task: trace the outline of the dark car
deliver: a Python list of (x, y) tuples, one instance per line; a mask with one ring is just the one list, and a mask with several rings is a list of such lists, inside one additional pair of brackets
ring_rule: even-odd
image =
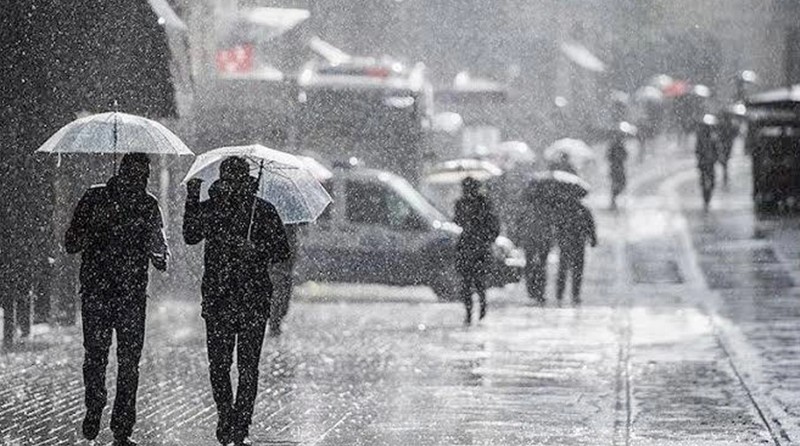
[[(355, 168), (337, 171), (325, 184), (335, 201), (316, 224), (304, 227), (300, 235), (296, 273), (300, 281), (364, 282), (403, 286), (424, 285), (431, 287), (440, 300), (455, 300), (458, 292), (459, 284), (454, 265), (455, 245), (461, 229), (435, 208), (406, 180), (392, 173), (370, 169)], [(492, 247), (493, 260), (489, 286), (500, 286), (519, 281), (525, 258), (510, 240), (499, 236)]]

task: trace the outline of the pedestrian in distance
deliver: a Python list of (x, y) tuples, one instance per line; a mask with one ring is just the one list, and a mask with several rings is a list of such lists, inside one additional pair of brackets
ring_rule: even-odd
[(114, 435), (114, 445), (123, 446), (136, 444), (130, 438), (136, 419), (136, 399), (139, 375), (139, 363), (144, 340), (146, 296), (149, 264), (161, 271), (166, 271), (169, 252), (164, 235), (162, 216), (156, 198), (146, 191), (150, 169), (147, 154), (131, 153), (123, 157), (117, 174), (104, 185), (92, 186), (80, 199), (65, 235), (65, 249), (69, 254), (81, 253), (81, 266), (79, 275), (85, 356), (83, 367), (86, 412), (81, 431), (86, 439), (93, 440), (99, 434), (101, 418), (107, 395), (105, 381), (109, 350), (112, 340), (112, 332), (116, 332), (118, 365), (117, 376), (117, 388), (110, 425)]
[(547, 259), (555, 243), (554, 220), (552, 197), (545, 194), (537, 193), (532, 183), (525, 195), (525, 201), (517, 223), (517, 237), (525, 253), (526, 259), (525, 278), (528, 297), (540, 303), (546, 301), (544, 296), (547, 282)]
[(725, 115), (719, 122), (718, 133), (717, 161), (721, 166), (723, 170), (723, 184), (726, 188), (729, 182), (728, 165), (732, 152), (733, 145), (740, 132), (739, 126), (733, 117), (729, 115)]
[(705, 115), (697, 130), (697, 137), (695, 147), (695, 153), (700, 177), (700, 181), (704, 210), (708, 211), (713, 192), (715, 185), (715, 165), (717, 161), (718, 153), (718, 141), (716, 133), (717, 119), (712, 115)]
[(626, 164), (628, 154), (624, 144), (625, 140), (624, 136), (621, 132), (617, 132), (614, 137), (607, 152), (607, 159), (609, 167), (609, 173), (611, 185), (611, 199), (610, 206), (612, 210), (617, 209), (617, 198), (625, 189), (627, 184), (626, 171)]
[(466, 177), (462, 182), (462, 195), (455, 205), (454, 222), (462, 228), (462, 232), (458, 240), (456, 248), (456, 269), (461, 277), (461, 285), (460, 294), (466, 310), (465, 325), (471, 325), (473, 301), (472, 297), (473, 293), (478, 294), (480, 306), (479, 320), (483, 320), (487, 313), (486, 291), (486, 281), (488, 270), (491, 245), (499, 234), (499, 220), (488, 197), (483, 192), (479, 181), (471, 177)]
[[(209, 200), (200, 201), (201, 180), (193, 179), (188, 182), (183, 228), (185, 243), (193, 245), (205, 240), (204, 271), (202, 282), (202, 316), (206, 322), (207, 345), (211, 386), (218, 413), (216, 437), (221, 444), (245, 445), (249, 432), (257, 390), (259, 360), (269, 314), (272, 289), (269, 273), (270, 264), (289, 260), (290, 250), (283, 224), (274, 206), (256, 195), (258, 181), (249, 175), (249, 164), (241, 157), (228, 157), (220, 165), (220, 178), (209, 187)], [(239, 380), (234, 401), (230, 372), (235, 348)]]
[(585, 247), (588, 242), (591, 247), (597, 246), (597, 237), (594, 219), (590, 210), (577, 199), (569, 199), (564, 201), (558, 209), (559, 214), (556, 220), (556, 236), (559, 249), (559, 263), (556, 288), (556, 297), (560, 302), (563, 298), (566, 286), (567, 275), (571, 275), (571, 289), (573, 302), (579, 303), (585, 260)]

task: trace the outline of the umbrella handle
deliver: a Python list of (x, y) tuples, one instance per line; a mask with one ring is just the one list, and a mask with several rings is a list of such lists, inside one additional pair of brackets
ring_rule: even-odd
[[(253, 202), (251, 208), (250, 218), (248, 228), (247, 238), (248, 242), (251, 242), (252, 231), (254, 223), (254, 217), (257, 201), (257, 189), (253, 196)], [(260, 187), (260, 183), (262, 178), (263, 172), (264, 161), (262, 159), (259, 164), (259, 174), (258, 172), (256, 187)]]
[(112, 154), (114, 171), (113, 169), (112, 175), (115, 175), (117, 172), (117, 157), (116, 150), (117, 152), (118, 132), (118, 127), (117, 114), (119, 109), (117, 100), (115, 98), (114, 103), (114, 113), (113, 142), (113, 150)]

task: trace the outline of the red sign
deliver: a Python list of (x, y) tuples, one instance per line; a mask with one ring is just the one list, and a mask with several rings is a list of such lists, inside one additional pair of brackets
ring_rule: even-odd
[(216, 61), (217, 69), (219, 73), (246, 73), (252, 71), (254, 64), (254, 48), (252, 44), (243, 44), (230, 48), (217, 50)]

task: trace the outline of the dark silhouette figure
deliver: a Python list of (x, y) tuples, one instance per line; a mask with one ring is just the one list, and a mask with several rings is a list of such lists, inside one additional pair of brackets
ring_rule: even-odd
[(523, 212), (519, 216), (517, 227), (517, 238), (524, 250), (526, 257), (525, 275), (528, 297), (539, 302), (544, 302), (547, 278), (547, 259), (555, 241), (554, 234), (554, 219), (552, 199), (542, 194), (537, 194), (532, 186), (526, 195)]
[(617, 197), (623, 192), (627, 185), (626, 170), (625, 164), (629, 155), (624, 145), (624, 139), (621, 135), (617, 135), (613, 140), (607, 152), (607, 160), (609, 164), (609, 172), (611, 184), (611, 209), (617, 209)]
[[(213, 395), (218, 411), (217, 438), (221, 444), (243, 445), (249, 433), (258, 382), (258, 364), (270, 309), (272, 286), (269, 276), (269, 268), (272, 263), (289, 260), (290, 252), (284, 227), (274, 206), (262, 199), (255, 197), (258, 182), (248, 175), (249, 169), (247, 162), (243, 158), (231, 157), (224, 160), (220, 167), (220, 179), (211, 184), (208, 201), (199, 201), (201, 180), (192, 180), (188, 183), (183, 228), (184, 238), (187, 244), (193, 245), (205, 240), (204, 264), (205, 268), (202, 283), (202, 315), (206, 323), (210, 378)], [(234, 402), (230, 372), (235, 347), (239, 379)]]
[(734, 142), (739, 135), (739, 128), (735, 120), (732, 117), (728, 116), (721, 120), (718, 130), (717, 162), (722, 166), (723, 172), (723, 185), (727, 187), (729, 182), (728, 163), (730, 159)]
[(594, 248), (597, 244), (597, 239), (594, 219), (591, 212), (587, 207), (577, 200), (572, 199), (561, 203), (558, 209), (559, 216), (556, 220), (556, 236), (560, 253), (556, 290), (556, 296), (558, 300), (562, 300), (566, 285), (567, 274), (571, 272), (572, 282), (572, 297), (574, 302), (580, 302), (580, 294), (584, 269), (585, 247), (587, 241)]
[(479, 319), (484, 319), (487, 310), (486, 295), (486, 283), (491, 245), (499, 233), (499, 220), (493, 209), (492, 203), (481, 191), (480, 182), (468, 176), (462, 183), (462, 197), (455, 203), (455, 211), (454, 222), (463, 229), (456, 246), (456, 268), (462, 280), (460, 293), (466, 309), (465, 325), (469, 325), (471, 321), (473, 303), (471, 294), (478, 293), (480, 304)]
[(80, 199), (65, 237), (65, 248), (68, 253), (82, 253), (80, 277), (85, 360), (83, 366), (86, 412), (82, 427), (84, 436), (90, 440), (97, 437), (107, 394), (105, 380), (109, 349), (112, 341), (112, 331), (116, 331), (118, 364), (117, 389), (111, 421), (116, 446), (135, 444), (129, 440), (136, 418), (136, 398), (139, 374), (139, 362), (144, 339), (146, 295), (149, 262), (162, 272), (166, 269), (169, 252), (165, 241), (161, 213), (156, 198), (145, 191), (150, 171), (148, 157), (143, 154), (127, 154), (122, 159), (118, 174), (112, 177), (105, 185), (93, 186)]
[(270, 270), (270, 276), (273, 283), (273, 293), (270, 306), (269, 325), (269, 335), (273, 337), (278, 337), (282, 332), (282, 322), (288, 312), (294, 284), (293, 278), (297, 238), (298, 225), (286, 225), (285, 229), (291, 253), (287, 260), (273, 264)]
[(698, 126), (695, 150), (697, 161), (697, 165), (700, 175), (700, 184), (704, 206), (704, 210), (708, 211), (715, 184), (715, 165), (717, 161), (717, 156), (718, 144), (714, 126), (710, 123), (705, 123)]

